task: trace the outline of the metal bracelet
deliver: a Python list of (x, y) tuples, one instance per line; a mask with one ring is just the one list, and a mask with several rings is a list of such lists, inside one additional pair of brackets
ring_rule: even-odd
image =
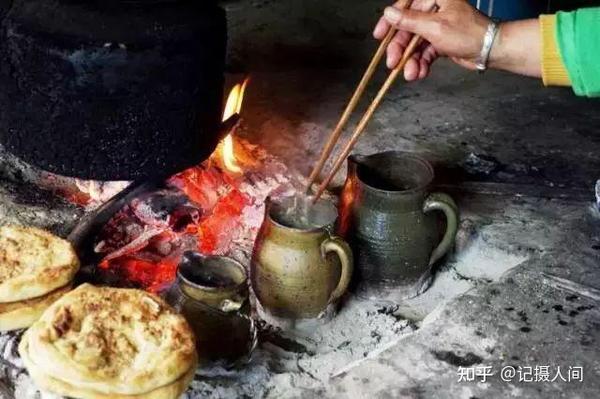
[(488, 63), (493, 44), (499, 30), (499, 25), (497, 21), (492, 20), (488, 25), (486, 32), (484, 36), (483, 45), (479, 55), (475, 63), (476, 69), (481, 73), (485, 72), (487, 68)]

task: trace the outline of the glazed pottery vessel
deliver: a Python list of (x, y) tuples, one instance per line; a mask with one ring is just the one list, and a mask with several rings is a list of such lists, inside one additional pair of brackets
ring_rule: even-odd
[[(434, 176), (433, 168), (427, 161), (413, 154), (393, 151), (366, 156), (354, 155), (348, 158), (348, 172), (340, 203), (340, 214), (339, 233), (348, 239), (354, 251), (356, 266), (355, 279), (358, 289), (375, 288), (394, 288), (402, 298), (414, 297), (427, 288), (431, 280), (432, 266), (452, 248), (456, 236), (458, 220), (458, 209), (454, 201), (446, 194), (429, 192)], [(440, 217), (445, 215), (445, 224)]]
[[(336, 302), (346, 291), (351, 278), (353, 267), (352, 253), (346, 242), (332, 234), (338, 211), (332, 202), (321, 200), (311, 207), (308, 200), (298, 206), (298, 199), (290, 197), (276, 203), (268, 198), (264, 219), (255, 244), (251, 268), (252, 287), (261, 306), (268, 314), (279, 318), (298, 319), (310, 319), (319, 317), (332, 304)], [(303, 217), (289, 216), (290, 211), (299, 207), (305, 207), (301, 212)]]
[(205, 256), (191, 251), (184, 254), (177, 271), (177, 280), (167, 293), (167, 301), (179, 311), (188, 321), (195, 333), (197, 350), (201, 361), (224, 361), (231, 365), (237, 362), (247, 360), (256, 343), (256, 330), (250, 315), (250, 308), (248, 294), (247, 274), (243, 266), (231, 258), (216, 256)]

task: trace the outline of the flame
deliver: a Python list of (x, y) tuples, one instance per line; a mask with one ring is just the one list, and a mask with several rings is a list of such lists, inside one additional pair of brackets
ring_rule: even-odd
[[(242, 84), (236, 84), (231, 90), (226, 103), (223, 115), (223, 122), (235, 114), (239, 114), (241, 110), (244, 95), (248, 80), (247, 78)], [(235, 173), (239, 173), (243, 171), (237, 164), (234, 152), (234, 147), (233, 138), (230, 132), (224, 139), (222, 145), (223, 162), (226, 169)]]

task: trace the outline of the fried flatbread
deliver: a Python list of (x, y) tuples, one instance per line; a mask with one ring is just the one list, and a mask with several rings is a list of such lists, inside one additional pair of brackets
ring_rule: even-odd
[(30, 359), (27, 341), (24, 337), (20, 344), (19, 349), (23, 361), (30, 375), (40, 389), (67, 397), (86, 399), (177, 399), (183, 394), (195, 376), (196, 363), (182, 376), (172, 383), (142, 394), (128, 395), (112, 394), (106, 394), (83, 388), (77, 387), (64, 381), (51, 377), (42, 370)]
[(160, 298), (141, 290), (100, 287), (84, 284), (61, 298), (48, 308), (41, 317), (26, 333), (30, 360), (48, 376), (83, 390), (105, 395), (140, 395), (173, 383), (187, 373), (197, 360), (193, 333), (187, 322)]
[(0, 303), (9, 302), (15, 302), (40, 297), (71, 282), (79, 267), (79, 261), (71, 244), (67, 241), (48, 232), (37, 228), (16, 226), (0, 226)]
[(28, 327), (38, 320), (44, 311), (53, 303), (69, 291), (72, 287), (70, 285), (60, 288), (40, 297), (16, 302), (4, 303), (0, 303), (0, 331), (9, 331)]

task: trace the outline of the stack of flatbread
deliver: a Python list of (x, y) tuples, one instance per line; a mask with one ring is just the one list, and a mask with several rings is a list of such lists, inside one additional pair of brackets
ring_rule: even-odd
[(176, 399), (183, 393), (193, 378), (197, 364), (197, 358), (194, 335), (186, 320), (158, 297), (140, 290), (100, 287), (84, 284), (61, 298), (48, 308), (39, 320), (26, 331), (19, 346), (19, 352), (30, 375), (41, 389), (65, 396), (87, 399)]
[(79, 268), (79, 261), (70, 243), (48, 232), (36, 228), (15, 226), (1, 226), (0, 231), (0, 332), (28, 327), (35, 322), (52, 303), (70, 290), (72, 280)]

